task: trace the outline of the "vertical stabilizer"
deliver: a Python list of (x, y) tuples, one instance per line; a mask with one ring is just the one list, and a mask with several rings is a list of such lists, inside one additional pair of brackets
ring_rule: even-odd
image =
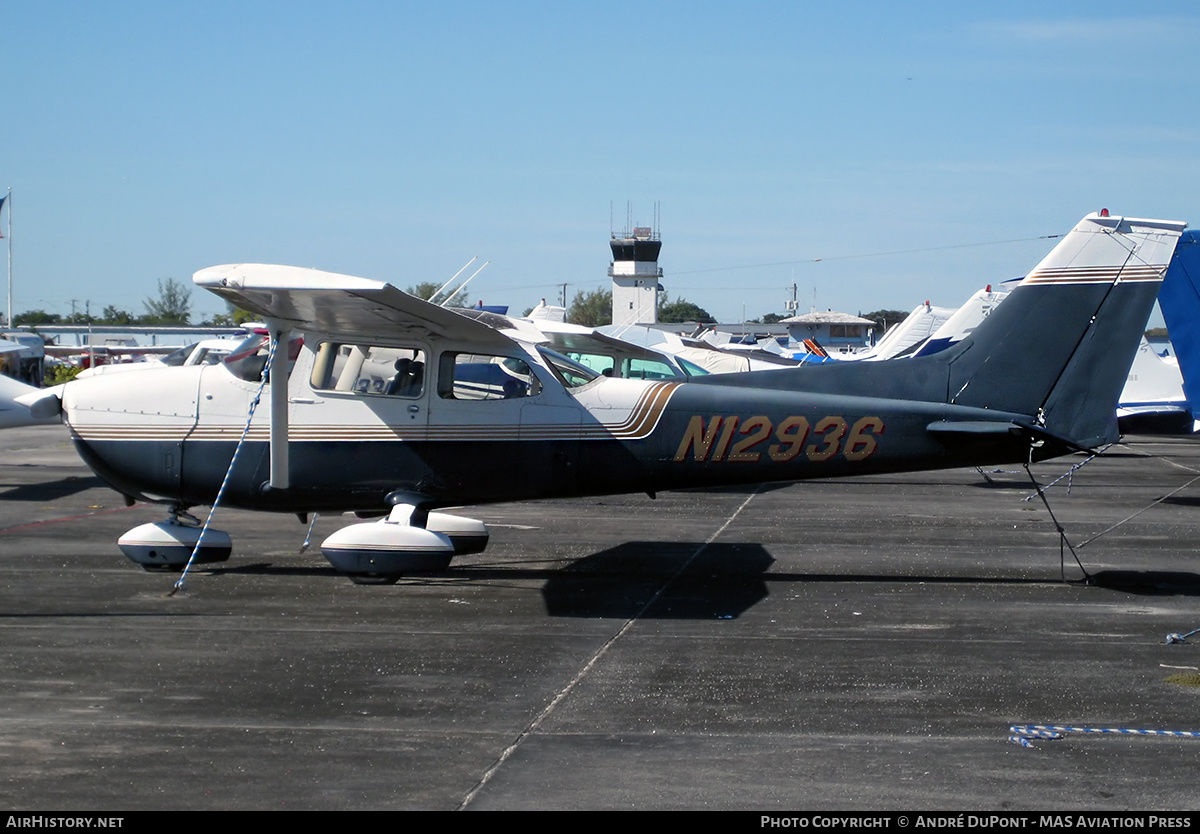
[(809, 368), (693, 379), (692, 383), (787, 389), (951, 404), (1021, 415), (1072, 446), (1090, 447), (1117, 439), (1116, 407), (1147, 319), (1185, 223), (1109, 216), (1107, 211), (1088, 215), (958, 344), (930, 356), (881, 362), (835, 362)]
[(1183, 379), (1183, 390), (1194, 421), (1200, 425), (1200, 231), (1190, 230), (1182, 233), (1159, 293), (1159, 302)]
[(1117, 439), (1115, 408), (1155, 298), (1184, 223), (1110, 216), (1104, 212), (1087, 215), (974, 332), (951, 363), (949, 400), (957, 404), (1014, 411), (1036, 416), (1046, 429), (1081, 446), (1092, 446)]

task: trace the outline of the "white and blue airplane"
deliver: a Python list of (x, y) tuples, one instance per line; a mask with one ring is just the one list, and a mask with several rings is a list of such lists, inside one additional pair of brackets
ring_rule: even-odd
[(1194, 229), (1182, 233), (1160, 290), (1159, 303), (1181, 373), (1183, 393), (1193, 421), (1193, 431), (1200, 431), (1200, 325), (1200, 262), (1200, 237)]

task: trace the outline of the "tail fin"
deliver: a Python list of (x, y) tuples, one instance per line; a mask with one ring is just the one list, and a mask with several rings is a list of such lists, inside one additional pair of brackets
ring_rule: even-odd
[(1183, 388), (1193, 420), (1200, 424), (1200, 328), (1197, 324), (1200, 319), (1200, 232), (1192, 230), (1182, 233), (1159, 293), (1159, 302), (1183, 378)]
[(1117, 439), (1115, 408), (1163, 276), (1185, 223), (1116, 217), (1103, 213), (1087, 215), (974, 332), (950, 363), (950, 403), (1034, 414), (1049, 432), (1085, 447)]
[(931, 356), (884, 362), (829, 363), (802, 371), (754, 373), (741, 380), (712, 379), (710, 384), (789, 388), (817, 392), (948, 403), (1024, 415), (1071, 446), (1089, 447), (1117, 439), (1116, 405), (1162, 279), (1185, 223), (1113, 217), (1106, 212), (1087, 215), (1023, 281), (958, 345)]

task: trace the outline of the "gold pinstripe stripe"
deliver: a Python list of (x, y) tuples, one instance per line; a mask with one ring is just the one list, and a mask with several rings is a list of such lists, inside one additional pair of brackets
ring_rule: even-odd
[[(470, 424), (454, 426), (417, 426), (395, 425), (357, 426), (325, 425), (293, 425), (289, 427), (289, 440), (293, 442), (346, 441), (372, 442), (397, 440), (414, 442), (427, 441), (465, 441), (596, 439), (636, 440), (649, 436), (657, 426), (667, 405), (680, 383), (655, 383), (642, 392), (628, 416), (619, 423), (591, 425), (578, 424), (510, 425)], [(97, 425), (72, 423), (71, 428), (79, 438), (89, 441), (237, 441), (245, 426), (235, 424), (188, 426)], [(269, 426), (252, 426), (246, 437), (249, 441), (264, 442), (269, 439)]]
[(1026, 277), (1025, 282), (1035, 284), (1058, 283), (1066, 284), (1127, 282), (1152, 282), (1162, 280), (1167, 265), (1150, 265), (1140, 264), (1123, 267), (1110, 266), (1080, 267), (1056, 267), (1035, 270)]

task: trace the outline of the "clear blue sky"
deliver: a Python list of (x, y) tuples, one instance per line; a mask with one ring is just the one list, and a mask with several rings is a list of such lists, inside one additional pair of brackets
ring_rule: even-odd
[[(802, 305), (851, 311), (959, 303), (981, 285), (1024, 274), (1053, 244), (1037, 237), (1064, 232), (1090, 210), (1200, 222), (1200, 113), (1190, 98), (1200, 59), (1200, 8), (1191, 2), (820, 3), (716, 3), (94, 2), (0, 0), (0, 78), (3, 82), (0, 187), (13, 187), (15, 309), (70, 313), (71, 299), (140, 312), (161, 278), (184, 279), (209, 264), (250, 261), (297, 264), (409, 284), (447, 279), (474, 254), (493, 262), (470, 287), (471, 297), (523, 310), (567, 281), (571, 292), (607, 285), (609, 219), (623, 229), (628, 200), (643, 225), (659, 202), (666, 287), (729, 321), (780, 310), (795, 281)], [(221, 312), (223, 303), (195, 289), (193, 313)]]

